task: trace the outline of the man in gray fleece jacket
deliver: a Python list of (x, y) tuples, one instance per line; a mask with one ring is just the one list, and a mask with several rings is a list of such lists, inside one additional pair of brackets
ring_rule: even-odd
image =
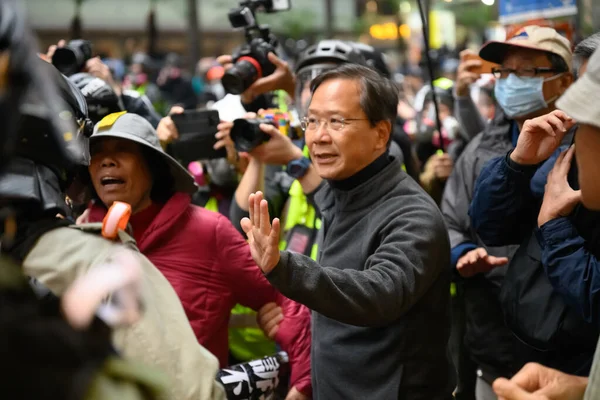
[(280, 222), (275, 218), (271, 225), (267, 203), (259, 192), (250, 196), (250, 218), (242, 219), (242, 227), (248, 236), (253, 258), (272, 284), (288, 297), (306, 305), (313, 310), (312, 361), (313, 396), (317, 399), (377, 399), (440, 400), (451, 399), (450, 370), (446, 352), (449, 329), (449, 242), (441, 215), (434, 203), (415, 181), (402, 172), (400, 162), (388, 153), (390, 133), (395, 118), (398, 92), (389, 81), (367, 68), (355, 65), (345, 65), (319, 75), (311, 84), (312, 99), (303, 124), (312, 162), (300, 183), (312, 182), (315, 190), (308, 194), (321, 214), (323, 223), (318, 239), (319, 249), (318, 262), (299, 254), (278, 250)]

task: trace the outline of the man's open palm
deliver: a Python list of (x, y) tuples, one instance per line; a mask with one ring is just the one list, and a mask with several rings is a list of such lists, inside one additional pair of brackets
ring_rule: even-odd
[(271, 225), (267, 201), (263, 199), (263, 195), (260, 191), (249, 196), (249, 218), (242, 218), (241, 225), (248, 238), (252, 257), (262, 271), (266, 274), (272, 271), (278, 263), (280, 257), (279, 250), (280, 222), (278, 218), (274, 219)]

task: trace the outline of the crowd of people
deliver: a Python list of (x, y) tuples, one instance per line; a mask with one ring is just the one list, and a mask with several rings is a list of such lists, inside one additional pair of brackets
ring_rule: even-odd
[[(172, 54), (154, 75), (147, 55), (135, 54), (122, 79), (99, 57), (91, 57), (75, 72), (62, 75), (53, 63), (54, 53), (69, 43), (61, 42), (42, 53), (16, 56), (17, 42), (1, 53), (33, 66), (34, 72), (0, 99), (0, 108), (5, 116), (0, 167), (1, 268), (0, 273), (0, 347), (9, 367), (0, 381), (11, 398), (136, 399), (303, 399), (510, 400), (600, 399), (599, 315), (600, 184), (595, 176), (600, 169), (600, 108), (594, 99), (600, 89), (600, 32), (574, 44), (552, 28), (530, 25), (507, 38), (445, 60), (436, 76), (427, 77), (414, 65), (394, 75), (381, 52), (365, 44), (327, 39), (308, 47), (293, 63), (269, 53), (275, 72), (255, 80), (239, 95), (227, 94), (220, 81), (233, 62), (230, 55), (200, 61), (198, 80), (185, 76), (180, 59)], [(221, 156), (184, 161), (174, 149), (182, 139), (180, 119), (201, 107), (219, 111), (209, 146)], [(481, 69), (483, 61), (496, 65), (489, 72)]]

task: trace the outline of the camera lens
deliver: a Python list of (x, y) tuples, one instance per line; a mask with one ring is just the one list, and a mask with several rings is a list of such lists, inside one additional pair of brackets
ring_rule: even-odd
[(236, 150), (243, 152), (250, 152), (259, 145), (269, 140), (271, 137), (260, 129), (260, 124), (269, 124), (275, 126), (272, 120), (264, 119), (236, 119), (230, 133), (230, 137), (234, 143)]
[(69, 76), (79, 72), (78, 61), (76, 50), (69, 47), (63, 47), (61, 48), (57, 48), (52, 58), (52, 63), (59, 71), (65, 75)]
[(248, 60), (239, 60), (236, 64), (225, 73), (221, 81), (226, 92), (237, 95), (242, 93), (258, 79), (259, 74), (254, 64)]

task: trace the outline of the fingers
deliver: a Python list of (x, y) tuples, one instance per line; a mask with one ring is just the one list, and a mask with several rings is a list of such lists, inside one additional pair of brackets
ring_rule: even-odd
[(478, 259), (486, 257), (488, 254), (486, 249), (482, 247), (475, 249), (473, 252), (476, 257), (476, 259)]
[(76, 223), (77, 224), (83, 224), (89, 222), (89, 216), (90, 212), (89, 209), (87, 209), (77, 218)]
[(535, 363), (528, 363), (516, 374), (512, 377), (511, 382), (515, 383), (518, 386), (529, 392), (534, 392), (540, 388), (541, 384), (540, 374), (549, 371), (549, 369), (539, 364)]
[(494, 382), (493, 387), (495, 393), (501, 398), (505, 398), (508, 400), (533, 400), (538, 397), (527, 392), (521, 388), (516, 384), (504, 378), (499, 378)]
[[(258, 312), (258, 316), (259, 322), (263, 320), (266, 321), (269, 319), (274, 317), (277, 313), (272, 311), (276, 311), (278, 307), (277, 303), (273, 302), (270, 302), (261, 307), (259, 311)], [(279, 309), (279, 312), (281, 312), (281, 309)]]
[(260, 228), (262, 233), (265, 235), (270, 235), (271, 231), (271, 226), (269, 213), (268, 208), (268, 204), (266, 200), (261, 200), (260, 203), (260, 216), (261, 224)]
[(168, 116), (161, 119), (157, 128), (157, 134), (161, 142), (165, 143), (169, 143), (173, 140), (178, 139), (178, 133), (177, 128), (174, 123), (172, 119)]
[(464, 82), (467, 83), (471, 84), (475, 82), (479, 79), (480, 75), (476, 73), (470, 72), (462, 72), (459, 79)]
[(224, 66), (233, 62), (233, 59), (231, 55), (222, 55), (218, 57), (217, 57), (216, 61), (223, 66)]
[(259, 230), (261, 229), (261, 218), (260, 205), (262, 198), (262, 194), (261, 192), (257, 192), (255, 193), (254, 202), (254, 217), (253, 222), (255, 227)]
[(273, 125), (267, 124), (260, 124), (259, 127), (264, 133), (266, 133), (271, 136), (275, 136), (275, 135), (279, 134), (279, 130), (275, 127)]
[(220, 132), (223, 131), (227, 131), (231, 130), (234, 124), (232, 123), (234, 122), (221, 122), (218, 126), (217, 124), (217, 128), (219, 132), (218, 134), (222, 133)]
[(556, 110), (551, 113), (551, 114), (559, 118), (563, 121), (567, 122), (571, 122), (575, 123), (574, 119), (572, 118), (567, 114), (563, 111), (559, 110)]
[(462, 51), (461, 51), (459, 55), (460, 59), (461, 62), (466, 60), (474, 56), (477, 56), (477, 53), (470, 49), (466, 49)]
[(55, 52), (57, 48), (57, 46), (55, 45), (50, 45), (48, 49), (46, 54), (46, 58), (51, 62), (52, 59)]
[[(478, 60), (469, 60), (462, 62), (460, 66), (461, 72), (465, 72), (481, 67), (482, 63)], [(478, 76), (480, 75), (476, 73), (475, 73), (474, 74)]]
[(556, 137), (556, 134), (554, 128), (546, 119), (542, 117), (527, 121), (526, 124), (529, 122), (527, 129), (534, 133), (540, 131), (549, 135), (550, 136)]
[(270, 62), (274, 64), (277, 68), (286, 68), (288, 67), (288, 63), (278, 57), (272, 52), (271, 51), (268, 55), (268, 58)]
[(279, 218), (275, 218), (272, 223), (272, 227), (270, 235), (271, 244), (277, 248), (278, 249), (281, 227)]
[(227, 146), (228, 144), (229, 143), (225, 140), (219, 140), (213, 145), (213, 149), (216, 150), (218, 150)]
[(173, 106), (169, 112), (169, 115), (177, 114), (181, 114), (185, 111), (183, 107), (179, 106)]
[(243, 218), (240, 222), (241, 226), (243, 230), (247, 236), (250, 241), (251, 239), (253, 225), (250, 219), (251, 218)]
[[(248, 112), (241, 118), (246, 119), (256, 119), (257, 117), (257, 113), (252, 112)], [(260, 110), (259, 111), (260, 113)]]
[(259, 325), (265, 333), (270, 339), (274, 339), (279, 327), (280, 322), (284, 319), (282, 308), (278, 307), (276, 303), (269, 303), (261, 308), (257, 316), (257, 321)]
[(556, 160), (555, 164), (548, 176), (547, 181), (550, 182), (556, 179), (566, 180), (571, 166), (574, 155), (574, 146), (570, 146), (568, 149), (560, 153)]
[(253, 193), (249, 195), (248, 206), (249, 214), (249, 218), (253, 226), (255, 223), (255, 213), (254, 209), (255, 199), (255, 194)]
[(489, 265), (494, 266), (500, 266), (508, 264), (509, 260), (508, 258), (504, 257), (487, 256), (486, 260)]
[(552, 114), (549, 114), (546, 118), (546, 122), (548, 122), (553, 128), (555, 133), (556, 132), (560, 132), (565, 133), (567, 130), (562, 120), (556, 116)]
[(568, 171), (570, 169), (574, 155), (575, 155), (575, 146), (573, 145), (569, 147), (569, 148), (565, 153), (564, 157), (562, 161), (561, 166)]

